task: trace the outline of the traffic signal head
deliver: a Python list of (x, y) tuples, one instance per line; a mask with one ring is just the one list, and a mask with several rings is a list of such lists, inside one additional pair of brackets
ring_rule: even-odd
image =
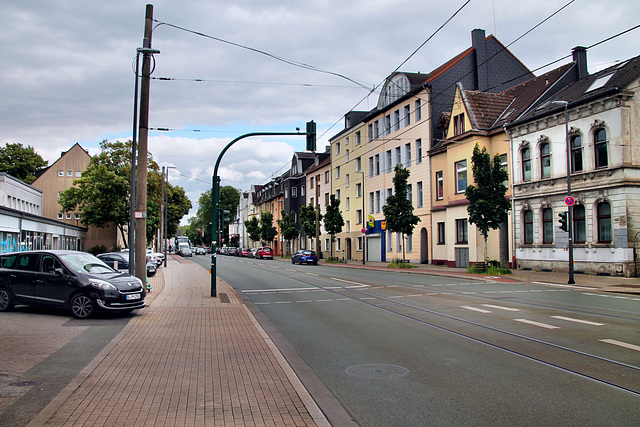
[(306, 122), (306, 151), (316, 151), (316, 125), (314, 121)]
[(561, 212), (557, 215), (559, 215), (560, 228), (561, 230), (566, 232), (568, 231), (567, 212)]

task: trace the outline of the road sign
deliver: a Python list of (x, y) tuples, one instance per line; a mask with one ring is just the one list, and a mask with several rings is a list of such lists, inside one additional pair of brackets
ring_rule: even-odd
[(381, 228), (382, 230), (386, 230), (386, 221), (381, 221)]
[(362, 234), (366, 234), (366, 229), (364, 228), (361, 229)]
[(565, 204), (568, 206), (573, 206), (575, 203), (575, 199), (571, 196), (567, 196), (565, 199)]

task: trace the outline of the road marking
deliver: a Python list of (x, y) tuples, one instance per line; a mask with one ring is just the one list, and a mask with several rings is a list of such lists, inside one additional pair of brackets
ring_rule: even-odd
[(280, 267), (274, 266), (270, 266), (270, 268), (276, 269), (280, 269)]
[(402, 298), (405, 296), (400, 295), (398, 296), (390, 296), (387, 298), (391, 299)]
[(488, 304), (482, 304), (483, 306), (491, 308), (503, 310), (508, 311), (517, 312), (522, 310), (514, 308), (500, 306)]
[(295, 272), (297, 272), (297, 270), (292, 269), (288, 269), (287, 267), (286, 271)]
[(320, 300), (316, 300), (316, 302), (326, 302), (335, 301), (332, 299), (318, 299)]
[(348, 298), (337, 298), (336, 301), (349, 301), (352, 299)]
[(601, 339), (603, 340), (599, 340), (599, 341), (615, 345), (634, 350), (639, 351), (640, 351), (640, 346), (623, 342), (611, 339)]
[(460, 308), (464, 308), (465, 309), (474, 311), (487, 314), (488, 313), (492, 313), (492, 311), (482, 309), (474, 307), (468, 306), (460, 306)]
[(411, 295), (406, 295), (406, 297), (417, 297), (425, 295), (423, 294), (409, 294)]
[(307, 288), (291, 288), (269, 289), (260, 289), (242, 290), (243, 293), (249, 293), (266, 292), (264, 293), (273, 292), (294, 291), (300, 291), (317, 290), (317, 288), (315, 287), (309, 287)]
[(273, 303), (277, 304), (288, 304), (292, 302), (290, 301), (278, 301)]
[(596, 326), (602, 326), (605, 324), (601, 323), (572, 318), (568, 317), (560, 316), (551, 316), (552, 318), (569, 321), (579, 323)]
[(548, 329), (559, 329), (559, 327), (543, 323), (533, 321), (525, 319), (513, 319), (516, 321), (540, 327)]
[(342, 279), (336, 278), (330, 278), (333, 280), (345, 283), (356, 285), (356, 286), (347, 287), (350, 288), (369, 287), (370, 285), (365, 284), (357, 282), (350, 281)]
[(313, 301), (311, 300), (304, 300), (300, 301), (297, 301), (297, 303), (310, 303)]
[(574, 285), (557, 284), (555, 283), (543, 282), (537, 281), (539, 282), (530, 282), (533, 284), (538, 284), (547, 286), (560, 287), (579, 290), (595, 290), (598, 288), (580, 286)]
[(319, 276), (319, 274), (314, 273), (310, 273), (308, 272), (305, 274), (315, 276)]

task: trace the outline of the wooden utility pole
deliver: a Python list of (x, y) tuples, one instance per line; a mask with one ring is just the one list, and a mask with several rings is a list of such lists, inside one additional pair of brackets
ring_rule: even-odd
[[(148, 143), (149, 94), (151, 66), (151, 54), (143, 51), (143, 61), (141, 83), (140, 102), (138, 151), (136, 177), (136, 211), (135, 234), (135, 275), (146, 284), (146, 215), (147, 209)], [(153, 20), (153, 5), (149, 4), (146, 7), (143, 48), (151, 49), (151, 43)]]

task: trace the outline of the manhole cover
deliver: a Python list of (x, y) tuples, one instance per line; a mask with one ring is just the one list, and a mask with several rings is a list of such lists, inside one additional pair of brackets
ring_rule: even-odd
[(345, 370), (345, 373), (352, 376), (369, 379), (382, 379), (399, 378), (409, 373), (409, 370), (400, 366), (385, 364), (367, 364), (365, 365), (358, 365), (350, 367)]

